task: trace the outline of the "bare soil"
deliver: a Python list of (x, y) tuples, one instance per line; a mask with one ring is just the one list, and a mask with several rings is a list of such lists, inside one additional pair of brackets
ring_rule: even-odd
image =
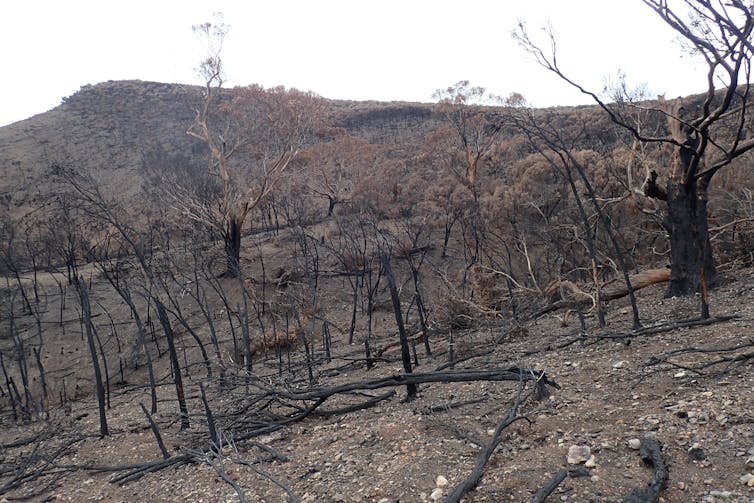
[[(582, 336), (575, 315), (565, 327), (557, 317), (549, 316), (517, 326), (508, 321), (452, 334), (455, 356), (465, 358), (454, 369), (525, 368), (543, 371), (562, 387), (541, 400), (528, 399), (520, 411), (524, 417), (506, 428), (477, 488), (465, 495), (464, 502), (527, 502), (558, 470), (577, 467), (566, 462), (569, 446), (588, 446), (594, 456), (587, 476), (565, 479), (547, 501), (618, 502), (634, 488), (644, 488), (654, 475), (628, 441), (650, 436), (661, 442), (670, 477), (661, 502), (754, 502), (754, 490), (740, 479), (754, 468), (749, 451), (754, 447), (754, 381), (751, 371), (754, 348), (754, 277), (751, 270), (735, 270), (711, 296), (712, 316), (735, 316), (727, 321), (644, 334), (631, 334), (631, 311), (626, 298), (611, 303), (607, 310), (608, 328), (598, 329), (595, 317), (587, 316), (587, 336)], [(195, 452), (194, 462), (160, 470), (121, 485), (110, 481), (127, 467), (163, 458), (138, 403), (150, 403), (146, 387), (125, 383), (113, 389), (108, 419), (112, 435), (99, 439), (96, 400), (88, 395), (51, 410), (49, 419), (15, 426), (5, 414), (0, 439), (0, 483), (6, 500), (136, 502), (239, 502), (238, 489), (249, 502), (291, 501), (290, 493), (303, 502), (416, 502), (442, 500), (473, 470), (481, 445), (490, 442), (492, 430), (509, 412), (520, 386), (513, 381), (422, 384), (417, 401), (404, 402), (405, 388), (371, 408), (326, 416), (314, 414), (273, 433), (224, 446), (221, 457), (199, 455), (209, 442), (197, 385), (204, 376), (199, 367), (192, 367), (187, 380), (192, 428), (181, 432), (168, 368), (162, 367), (157, 420), (170, 455)], [(398, 348), (392, 348), (369, 370), (359, 361), (361, 346), (348, 346), (342, 333), (333, 342), (333, 360), (317, 366), (318, 385), (328, 386), (403, 373)], [(699, 298), (663, 298), (663, 286), (657, 285), (637, 292), (644, 327), (699, 317)], [(242, 387), (224, 396), (210, 388), (215, 415), (226, 434), (239, 424), (237, 412), (245, 398)], [(448, 363), (449, 333), (433, 335), (434, 356), (426, 357), (419, 346), (420, 372), (432, 371)], [(383, 389), (330, 399), (321, 409), (331, 410), (390, 390)], [(255, 373), (276, 384), (277, 359), (270, 354), (266, 363), (257, 363)], [(380, 348), (394, 341), (384, 334), (373, 344)], [(146, 382), (134, 375), (129, 382)], [(306, 387), (299, 380), (289, 387)], [(6, 484), (21, 479), (17, 488)]]

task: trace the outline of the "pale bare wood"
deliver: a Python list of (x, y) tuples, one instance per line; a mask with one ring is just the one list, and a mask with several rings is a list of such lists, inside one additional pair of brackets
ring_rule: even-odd
[[(591, 302), (593, 308), (595, 304), (595, 297), (585, 292), (572, 282), (568, 280), (557, 280), (550, 284), (545, 291), (551, 295), (557, 292), (569, 292), (568, 296), (560, 299), (549, 304), (538, 311), (535, 316), (538, 316), (561, 309), (572, 309)], [(649, 269), (628, 277), (634, 291), (644, 288), (651, 285), (669, 281), (671, 272), (669, 268)], [(606, 302), (627, 296), (629, 292), (628, 287), (625, 283), (615, 283), (603, 285), (600, 295), (600, 300)]]

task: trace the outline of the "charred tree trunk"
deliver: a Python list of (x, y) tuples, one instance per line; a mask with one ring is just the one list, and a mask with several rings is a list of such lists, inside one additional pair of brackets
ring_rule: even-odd
[(671, 180), (668, 184), (667, 198), (668, 212), (665, 224), (670, 237), (670, 254), (671, 278), (667, 296), (683, 296), (698, 292), (700, 287), (700, 273), (704, 271), (706, 283), (711, 286), (716, 283), (716, 269), (709, 237), (706, 184), (702, 182), (698, 183), (694, 180), (689, 184), (678, 183)]
[(166, 309), (160, 300), (153, 296), (153, 300), (157, 309), (159, 320), (163, 327), (168, 344), (170, 361), (173, 369), (173, 374), (181, 421), (181, 431), (190, 428), (190, 423), (181, 373), (181, 369), (178, 358), (177, 351), (175, 344), (175, 336)]
[(328, 206), (327, 215), (326, 215), (328, 218), (333, 216), (335, 205), (339, 203), (338, 199), (329, 195), (327, 196), (328, 200)]
[[(388, 281), (396, 322), (399, 333), (402, 361), (406, 374), (412, 374), (412, 368), (408, 338), (403, 321), (400, 299), (397, 289), (394, 275), (391, 267), (389, 254), (383, 251), (380, 256), (385, 275)], [(418, 389), (415, 383), (407, 383), (407, 394), (406, 401), (411, 401), (416, 398)]]
[(92, 360), (95, 379), (96, 392), (98, 403), (100, 431), (100, 436), (104, 437), (109, 435), (109, 431), (106, 417), (105, 406), (105, 390), (103, 384), (102, 376), (97, 353), (94, 341), (94, 337), (88, 292), (85, 281), (80, 276), (77, 280), (77, 286), (82, 309), (82, 322), (85, 328), (86, 333), (86, 337)]
[(224, 241), (226, 256), (226, 276), (234, 278), (239, 277), (240, 272), (241, 231), (243, 224), (243, 220), (236, 215), (229, 215), (227, 225)]

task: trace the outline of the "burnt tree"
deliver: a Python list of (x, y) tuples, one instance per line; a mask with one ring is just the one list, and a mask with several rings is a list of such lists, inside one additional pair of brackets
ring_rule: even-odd
[(222, 87), (224, 80), (224, 68), (220, 53), (229, 27), (221, 22), (216, 24), (206, 23), (194, 27), (194, 31), (205, 44), (208, 55), (200, 64), (198, 71), (203, 80), (203, 86), (194, 109), (194, 119), (186, 133), (201, 143), (208, 153), (207, 171), (219, 181), (220, 190), (216, 200), (208, 201), (192, 196), (193, 190), (190, 185), (182, 184), (166, 187), (166, 192), (182, 215), (206, 226), (222, 238), (227, 262), (225, 275), (238, 278), (242, 231), (249, 214), (265, 202), (308, 137), (319, 114), (321, 99), (314, 94), (280, 87), (267, 89), (254, 85), (226, 92)]
[(661, 97), (655, 110), (666, 117), (668, 124), (668, 135), (648, 136), (633, 124), (625, 112), (639, 107), (629, 99), (608, 103), (567, 76), (557, 63), (555, 37), (549, 32), (550, 51), (546, 52), (531, 40), (524, 24), (520, 23), (514, 35), (524, 49), (534, 56), (539, 64), (594, 100), (609, 116), (614, 123), (629, 131), (635, 140), (644, 143), (662, 143), (672, 149), (672, 156), (665, 173), (651, 172), (643, 185), (646, 196), (665, 203), (663, 225), (669, 236), (671, 277), (668, 295), (688, 295), (699, 291), (703, 271), (707, 285), (715, 285), (716, 269), (709, 235), (708, 212), (708, 189), (715, 174), (754, 147), (754, 137), (751, 130), (750, 89), (751, 66), (754, 49), (751, 39), (754, 28), (754, 6), (740, 1), (685, 0), (672, 9), (665, 0), (643, 0), (661, 19), (683, 39), (691, 53), (704, 61), (706, 89), (696, 103), (667, 102)]

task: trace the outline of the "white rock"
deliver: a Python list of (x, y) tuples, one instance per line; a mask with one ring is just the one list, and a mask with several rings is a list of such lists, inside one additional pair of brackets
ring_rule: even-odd
[(630, 449), (636, 450), (640, 449), (641, 441), (637, 438), (633, 438), (629, 440), (628, 441), (628, 445)]
[(435, 488), (430, 494), (430, 499), (435, 502), (440, 501), (443, 495), (443, 490), (439, 488)]
[(751, 473), (747, 473), (739, 478), (739, 479), (741, 483), (749, 486), (750, 487), (754, 486), (754, 477)]
[(567, 464), (578, 464), (586, 462), (590, 458), (591, 454), (591, 449), (587, 446), (578, 445), (574, 445), (569, 448), (567, 458)]
[(445, 476), (439, 475), (436, 478), (436, 486), (439, 488), (445, 487), (448, 483), (448, 481)]
[(677, 373), (672, 377), (677, 378), (682, 378), (686, 376), (687, 375), (685, 371), (681, 371)]
[(615, 362), (612, 366), (613, 368), (618, 369), (625, 367), (628, 363), (627, 361), (623, 360)]
[(592, 468), (596, 467), (596, 459), (594, 455), (591, 455), (588, 460), (584, 463), (584, 466), (588, 468)]

